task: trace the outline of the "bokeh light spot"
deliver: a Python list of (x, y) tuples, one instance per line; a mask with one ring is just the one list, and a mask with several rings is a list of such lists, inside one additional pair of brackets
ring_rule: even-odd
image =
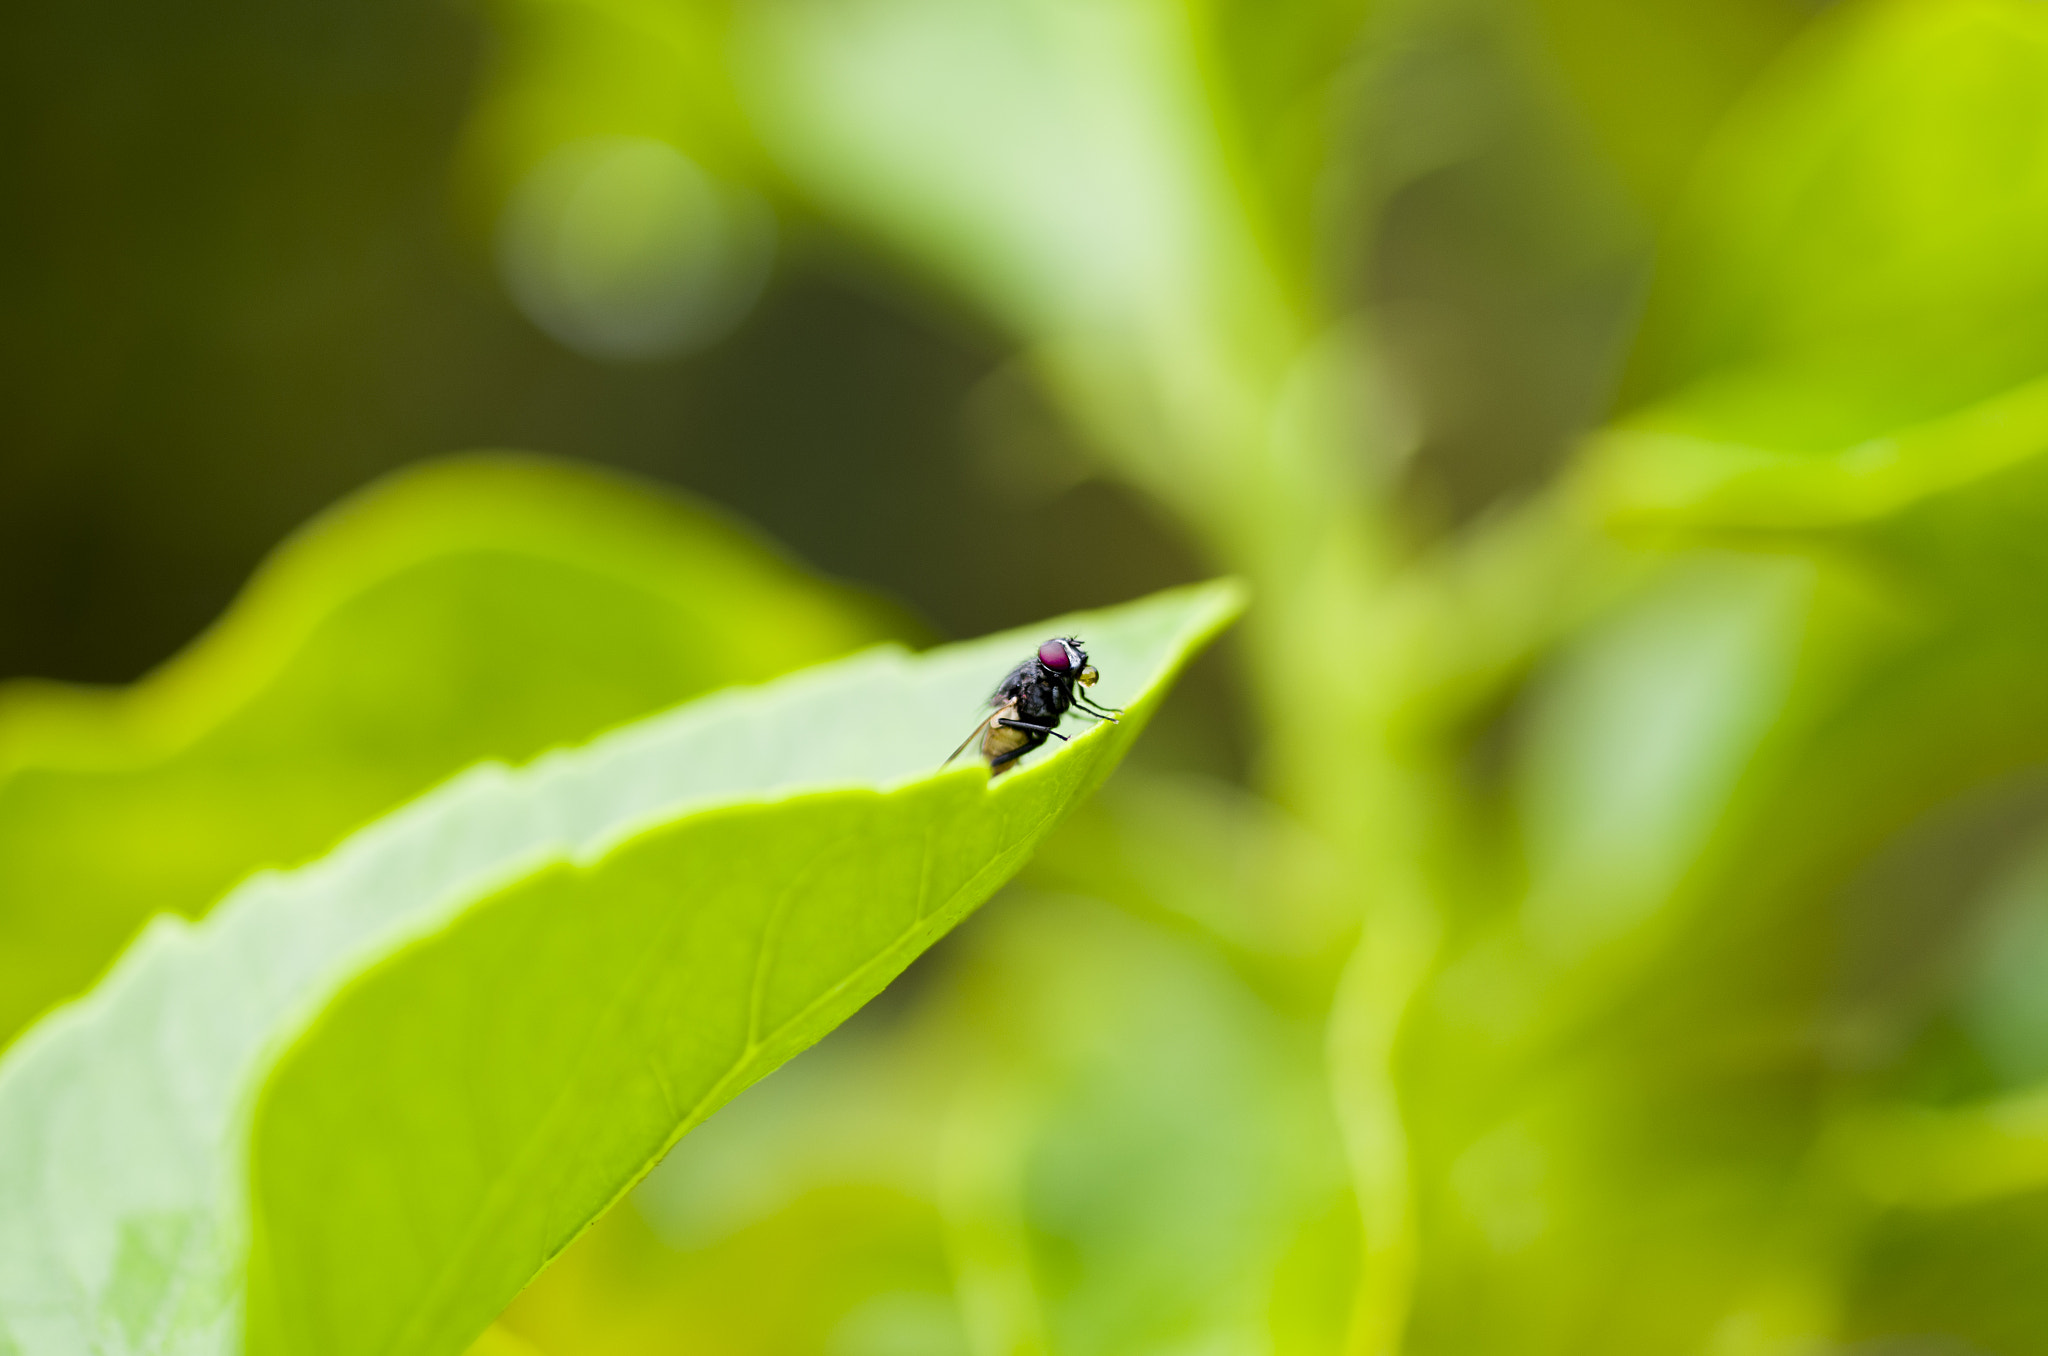
[(524, 313), (551, 336), (588, 357), (628, 361), (660, 358), (707, 346), (730, 332), (751, 308), (762, 288), (773, 252), (774, 222), (768, 206), (750, 192), (715, 180), (687, 156), (664, 142), (640, 137), (604, 137), (567, 143), (542, 160), (515, 190), (499, 223), (498, 258), (506, 285)]

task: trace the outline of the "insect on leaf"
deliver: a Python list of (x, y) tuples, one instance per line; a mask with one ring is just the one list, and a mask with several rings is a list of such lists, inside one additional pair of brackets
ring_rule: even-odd
[[(886, 648), (681, 707), (516, 770), (484, 764), (377, 822), (303, 869), (254, 877), (198, 923), (159, 918), (91, 995), (40, 1023), (0, 1062), (0, 1326), (24, 1356), (89, 1351), (459, 1352), (542, 1266), (707, 1114), (847, 1017), (1011, 875), (1047, 831), (1113, 768), (1186, 660), (1241, 606), (1237, 587), (1215, 583), (918, 656)], [(961, 726), (1019, 653), (1052, 632), (1083, 633), (1125, 720), (1090, 728), (992, 785), (981, 765), (937, 768)]]

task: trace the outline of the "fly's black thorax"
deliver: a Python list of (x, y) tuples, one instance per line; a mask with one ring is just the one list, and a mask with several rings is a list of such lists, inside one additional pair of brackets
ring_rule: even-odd
[(1020, 665), (1008, 675), (996, 694), (996, 704), (1001, 704), (1014, 698), (1016, 702), (1016, 718), (1035, 724), (1054, 725), (1072, 704), (1072, 679), (1051, 672), (1034, 660)]

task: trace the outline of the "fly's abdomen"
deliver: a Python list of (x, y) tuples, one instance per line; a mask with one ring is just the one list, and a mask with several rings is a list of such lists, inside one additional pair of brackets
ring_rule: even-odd
[(991, 725), (984, 735), (982, 742), (982, 750), (985, 756), (992, 760), (1025, 746), (1031, 742), (1028, 732), (1000, 725)]

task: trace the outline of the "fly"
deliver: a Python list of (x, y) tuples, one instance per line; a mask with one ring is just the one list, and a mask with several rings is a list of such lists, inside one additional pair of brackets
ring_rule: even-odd
[(992, 777), (1003, 773), (1021, 757), (1044, 744), (1048, 737), (1070, 739), (1055, 728), (1070, 709), (1100, 721), (1115, 722), (1122, 709), (1101, 707), (1076, 688), (1093, 687), (1099, 676), (1077, 637), (1057, 637), (1042, 644), (1034, 656), (1022, 662), (1007, 675), (989, 700), (990, 711), (946, 761), (948, 765), (980, 737), (982, 754), (989, 760)]

